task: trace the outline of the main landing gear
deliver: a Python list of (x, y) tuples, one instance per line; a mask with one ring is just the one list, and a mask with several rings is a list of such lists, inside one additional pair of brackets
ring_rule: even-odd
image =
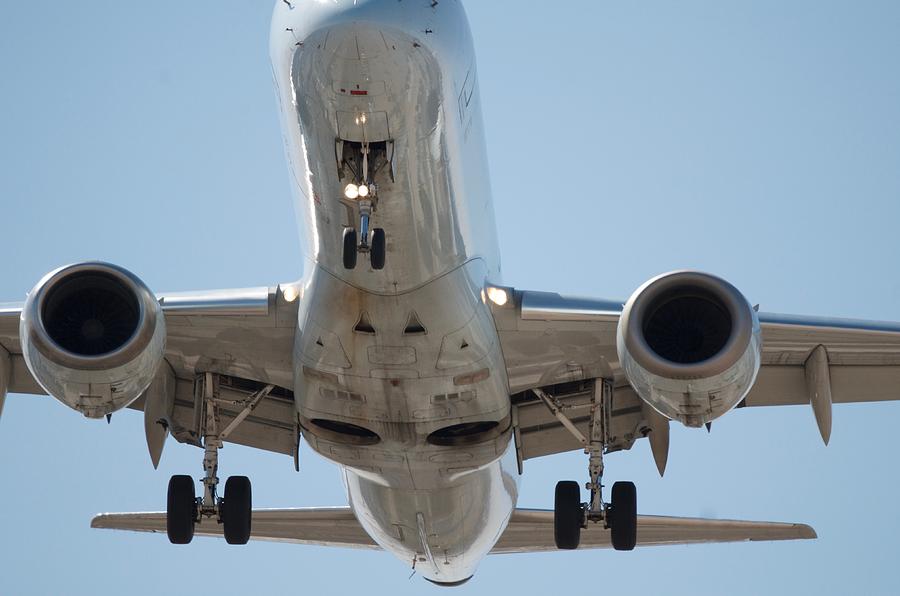
[(581, 503), (579, 483), (572, 481), (562, 481), (556, 484), (554, 508), (554, 537), (557, 548), (570, 550), (578, 548), (582, 529), (586, 529), (589, 524), (603, 523), (605, 528), (609, 530), (612, 545), (615, 550), (628, 551), (635, 549), (637, 534), (637, 521), (636, 488), (632, 482), (615, 482), (612, 488), (611, 503), (604, 503), (602, 495), (603, 454), (609, 442), (609, 419), (612, 402), (613, 381), (599, 378), (594, 387), (589, 425), (589, 437), (585, 437), (564, 413), (564, 408), (554, 397), (539, 389), (535, 393), (568, 430), (585, 446), (585, 451), (589, 456), (589, 470), (590, 480), (585, 486), (590, 492), (590, 502)]
[(250, 480), (245, 476), (232, 476), (226, 480), (223, 498), (217, 495), (217, 484), (218, 452), (226, 438), (272, 390), (274, 386), (268, 386), (252, 395), (243, 402), (238, 404), (227, 402), (231, 405), (245, 406), (226, 428), (219, 433), (219, 405), (218, 376), (206, 372), (199, 380), (205, 413), (203, 431), (204, 461), (203, 496), (199, 498), (195, 496), (194, 481), (189, 475), (175, 475), (169, 481), (167, 497), (167, 535), (172, 544), (187, 544), (192, 541), (196, 524), (213, 519), (222, 526), (226, 541), (230, 544), (247, 544), (251, 534), (252, 506), (252, 493)]

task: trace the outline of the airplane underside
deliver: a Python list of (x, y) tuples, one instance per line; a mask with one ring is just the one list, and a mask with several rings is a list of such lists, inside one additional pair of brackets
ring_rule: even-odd
[[(0, 409), (7, 392), (47, 394), (92, 419), (126, 408), (143, 410), (150, 458), (157, 466), (167, 437), (203, 449), (201, 495), (190, 475), (171, 477), (166, 512), (99, 515), (93, 527), (165, 533), (173, 544), (189, 544), (195, 535), (223, 537), (233, 545), (253, 539), (386, 550), (436, 584), (454, 586), (469, 580), (487, 554), (601, 548), (629, 551), (637, 546), (815, 538), (813, 529), (804, 525), (638, 515), (635, 484), (616, 481), (604, 495), (604, 458), (647, 438), (660, 475), (667, 465), (670, 422), (697, 429), (740, 407), (810, 404), (823, 441), (830, 439), (832, 403), (900, 399), (900, 324), (762, 314), (730, 282), (706, 273), (679, 270), (647, 281), (626, 302), (574, 297), (503, 286), (489, 179), (473, 46), (465, 14), (459, 1), (297, 0), (276, 2), (272, 20), (271, 53), (292, 186), (309, 263), (302, 280), (269, 288), (156, 295), (131, 271), (100, 261), (68, 265), (44, 276), (21, 305), (0, 306)], [(249, 477), (217, 478), (219, 448), (231, 441), (297, 458), (301, 437), (318, 454), (342, 467), (350, 507), (253, 510)], [(518, 510), (519, 479), (527, 459), (576, 450), (586, 453), (585, 479), (557, 483), (553, 510)]]

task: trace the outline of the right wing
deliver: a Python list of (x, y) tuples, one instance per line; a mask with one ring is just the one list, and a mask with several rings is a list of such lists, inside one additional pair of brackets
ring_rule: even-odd
[[(348, 507), (257, 510), (252, 513), (252, 539), (329, 546), (376, 549), (380, 548), (366, 533)], [(638, 516), (637, 546), (681, 545), (685, 544), (806, 539), (816, 539), (815, 530), (802, 524), (716, 520), (656, 516)], [(494, 548), (492, 554), (525, 553), (557, 550), (554, 540), (553, 511), (516, 509), (506, 530)], [(96, 516), (91, 523), (92, 528), (113, 529), (157, 533), (166, 533), (166, 513), (104, 514)], [(610, 532), (598, 524), (591, 524), (582, 533), (580, 549), (611, 548)], [(208, 519), (196, 526), (195, 534), (200, 536), (223, 537), (221, 525)]]
[[(174, 402), (168, 405), (166, 411), (146, 412), (148, 433), (165, 436), (163, 426), (179, 441), (198, 445), (203, 421), (201, 400), (195, 397), (195, 376), (201, 373), (212, 372), (221, 375), (221, 398), (235, 404), (221, 406), (222, 423), (227, 426), (242, 408), (239, 404), (255, 392), (268, 385), (275, 387), (227, 439), (232, 442), (289, 455), (296, 455), (299, 434), (293, 400), (293, 373), (292, 352), (300, 300), (299, 289), (293, 286), (160, 294), (158, 298), (166, 321), (166, 346), (164, 366), (170, 366), (175, 382)], [(19, 338), (19, 324), (22, 304), (0, 304), (0, 355), (7, 351), (10, 363), (9, 392), (41, 395), (45, 392), (33, 379), (25, 363)], [(146, 400), (142, 397), (128, 407), (144, 411)]]
[[(368, 535), (356, 519), (349, 507), (326, 507), (318, 508), (268, 509), (252, 511), (252, 539), (313, 545), (376, 549), (380, 548)], [(150, 512), (145, 513), (123, 513), (103, 514), (95, 516), (91, 523), (91, 528), (111, 529), (166, 534), (166, 512)], [(205, 519), (195, 526), (195, 535), (224, 538), (222, 525), (213, 520)]]

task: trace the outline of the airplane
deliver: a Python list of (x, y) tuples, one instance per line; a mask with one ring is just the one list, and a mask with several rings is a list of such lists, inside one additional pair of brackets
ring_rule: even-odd
[[(736, 407), (811, 403), (824, 440), (829, 438), (832, 403), (895, 398), (898, 325), (759, 314), (733, 286), (708, 274), (681, 271), (649, 281), (626, 302), (566, 297), (505, 286), (501, 281), (478, 108), (477, 81), (465, 17), (458, 2), (404, 3), (371, 1), (364, 3), (278, 3), (272, 20), (272, 52), (294, 185), (316, 265), (301, 282), (260, 290), (233, 290), (157, 296), (129, 271), (104, 263), (82, 263), (51, 272), (34, 288), (25, 304), (2, 310), (0, 340), (9, 355), (1, 369), (12, 392), (47, 393), (94, 419), (126, 407), (144, 410), (151, 455), (157, 463), (166, 436), (203, 448), (207, 472), (198, 501), (190, 477), (172, 478), (167, 513), (100, 516), (95, 526), (167, 532), (173, 542), (188, 542), (193, 534), (223, 534), (230, 543), (256, 538), (385, 548), (440, 585), (467, 581), (484, 554), (606, 545), (627, 551), (636, 544), (813, 537), (807, 526), (638, 517), (634, 485), (617, 483), (608, 502), (601, 495), (603, 456), (648, 437), (660, 472), (665, 469), (669, 420), (700, 427)], [(220, 442), (228, 440), (295, 456), (300, 436), (319, 453), (344, 467), (351, 509), (251, 511), (249, 479), (231, 477), (220, 499), (216, 471)], [(517, 481), (524, 459), (583, 448), (588, 451), (589, 503), (582, 504), (578, 483), (561, 482), (554, 511), (516, 511)]]

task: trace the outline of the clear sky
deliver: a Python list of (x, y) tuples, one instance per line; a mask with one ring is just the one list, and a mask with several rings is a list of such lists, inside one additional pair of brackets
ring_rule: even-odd
[[(900, 320), (900, 3), (892, 1), (617, 2), (577, 0), (563, 3), (481, 0), (467, 3), (477, 51), (505, 281), (517, 287), (623, 299), (650, 276), (676, 268), (700, 268), (728, 278), (764, 310)], [(19, 300), (46, 271), (68, 262), (98, 258), (124, 265), (160, 291), (268, 285), (299, 278), (301, 259), (268, 64), (269, 1), (5, 2), (0, 19), (0, 194), (3, 226), (0, 300)], [(831, 446), (824, 448), (807, 407), (733, 412), (714, 424), (711, 434), (674, 426), (668, 476), (659, 480), (646, 442), (607, 459), (607, 480), (630, 479), (638, 484), (640, 512), (805, 522), (819, 530), (819, 541), (662, 548), (623, 553), (594, 551), (491, 557), (462, 593), (589, 593), (756, 594), (897, 594), (900, 515), (897, 504), (900, 404), (838, 407)], [(91, 530), (87, 525), (96, 511), (162, 510), (170, 474), (201, 474), (201, 450), (169, 442), (158, 472), (148, 463), (140, 414), (126, 411), (109, 424), (88, 421), (48, 398), (9, 396), (0, 431), (0, 594), (185, 594), (189, 593), (418, 594), (436, 591), (388, 554), (262, 543), (236, 548), (210, 539), (175, 548), (164, 537)], [(229, 446), (222, 452), (220, 475), (250, 474), (257, 506), (344, 505), (338, 470), (304, 448), (299, 475), (288, 458)], [(577, 453), (526, 462), (521, 506), (550, 508), (556, 480), (585, 478), (586, 458)]]

